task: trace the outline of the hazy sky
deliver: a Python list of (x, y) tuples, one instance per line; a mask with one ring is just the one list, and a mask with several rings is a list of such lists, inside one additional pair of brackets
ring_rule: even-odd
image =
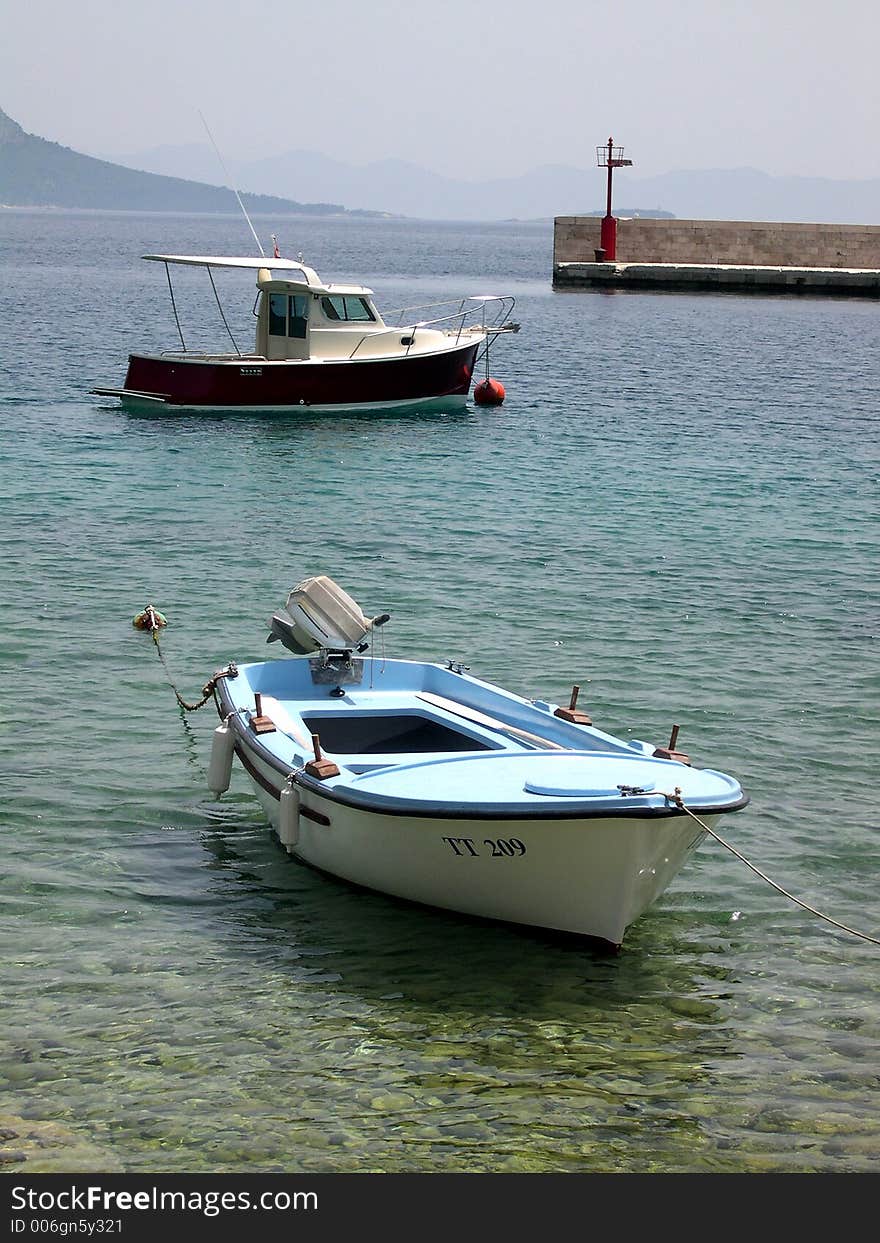
[(633, 174), (649, 175), (676, 169), (752, 166), (771, 173), (880, 178), (880, 68), (880, 4), (872, 0), (608, 0), (320, 0), (267, 3), (262, 0), (0, 0), (0, 107), (29, 131), (88, 153), (121, 154), (163, 145), (207, 141), (198, 109), (202, 110), (224, 157), (257, 158), (303, 147), (356, 163), (397, 156), (446, 174), (475, 179), (518, 174), (544, 162), (594, 167), (596, 146), (612, 135), (634, 160)]

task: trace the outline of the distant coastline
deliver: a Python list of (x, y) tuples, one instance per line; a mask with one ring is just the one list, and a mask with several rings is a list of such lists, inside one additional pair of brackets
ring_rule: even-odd
[[(239, 208), (232, 188), (138, 170), (83, 154), (27, 132), (0, 109), (0, 202), (7, 207), (71, 210), (150, 211), (168, 213), (232, 214)], [(390, 213), (364, 209), (349, 209), (336, 202), (302, 202), (277, 196), (240, 191), (242, 201), (253, 214), (380, 217)]]
[[(84, 207), (53, 204), (20, 204), (0, 202), (0, 211), (72, 215), (114, 216), (125, 215), (195, 217), (217, 217), (242, 218), (239, 207), (214, 210), (188, 210), (153, 208)], [(275, 219), (296, 218), (312, 220), (365, 220), (406, 220), (403, 216), (376, 211), (340, 208), (336, 211), (282, 210), (252, 210), (248, 212), (254, 219), (267, 218)], [(552, 220), (546, 220), (547, 225), (552, 226)]]
[[(363, 164), (347, 162), (313, 150), (296, 149), (257, 159), (226, 153), (224, 175), (239, 191), (248, 211), (252, 214), (477, 222), (550, 221), (559, 216), (604, 215), (605, 187), (600, 169), (544, 164), (519, 174), (472, 181), (465, 175), (443, 175), (424, 166), (392, 157)], [(217, 153), (204, 143), (168, 145), (118, 155), (86, 155), (29, 133), (0, 110), (0, 201), (10, 206), (226, 214), (239, 210), (233, 189), (219, 183)], [(751, 167), (682, 169), (643, 177), (623, 168), (615, 180), (614, 214), (619, 218), (728, 220), (801, 223), (880, 224), (880, 178), (857, 180), (770, 174)]]

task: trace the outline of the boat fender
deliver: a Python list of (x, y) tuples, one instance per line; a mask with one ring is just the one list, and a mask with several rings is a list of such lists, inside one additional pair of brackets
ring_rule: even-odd
[(232, 759), (234, 748), (234, 739), (232, 730), (227, 722), (223, 722), (213, 732), (212, 748), (207, 777), (207, 786), (217, 798), (229, 788), (231, 777)]
[(289, 782), (281, 791), (279, 805), (279, 815), (278, 834), (280, 842), (290, 854), (299, 839), (299, 791)]

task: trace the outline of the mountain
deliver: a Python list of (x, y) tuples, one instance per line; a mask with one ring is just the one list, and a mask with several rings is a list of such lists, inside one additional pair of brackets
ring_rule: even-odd
[[(21, 126), (0, 110), (0, 203), (9, 206), (48, 206), (70, 208), (226, 213), (239, 210), (231, 189), (185, 179), (136, 170), (83, 154), (25, 132)], [(332, 202), (298, 202), (274, 195), (246, 193), (241, 198), (254, 213), (289, 214), (339, 214), (346, 209)]]
[[(226, 159), (230, 175), (238, 184), (247, 184), (254, 191), (356, 202), (363, 207), (417, 218), (486, 220), (548, 218), (558, 214), (577, 214), (599, 207), (604, 200), (604, 183), (597, 172), (547, 165), (515, 178), (498, 178), (481, 181), (450, 178), (403, 160), (387, 159), (358, 167), (313, 151), (295, 150), (255, 161)], [(197, 170), (200, 178), (216, 183), (221, 177), (217, 157), (207, 145), (195, 144), (184, 146), (169, 146), (113, 157), (124, 164), (179, 175), (187, 169)], [(642, 215), (671, 213), (639, 209)]]
[[(604, 213), (605, 181), (604, 170), (563, 165), (544, 165), (517, 177), (483, 180), (448, 178), (411, 163), (390, 159), (357, 167), (311, 151), (296, 150), (258, 161), (227, 160), (232, 178), (256, 191), (348, 202), (417, 217), (448, 219), (534, 219), (570, 214)], [(751, 168), (675, 171), (652, 177), (640, 177), (628, 170), (620, 170), (614, 178), (615, 214), (674, 215), (680, 218), (766, 220), (799, 222), (880, 223), (880, 180), (845, 180), (771, 175)], [(208, 146), (194, 145), (185, 147), (163, 147), (139, 154), (115, 157), (123, 163), (177, 175), (191, 174), (210, 182), (218, 180), (218, 160)], [(643, 204), (633, 209), (623, 204)]]
[[(257, 213), (384, 215), (391, 213), (429, 219), (469, 220), (548, 219), (558, 215), (604, 213), (605, 172), (564, 165), (543, 165), (517, 177), (481, 179), (448, 177), (395, 158), (355, 166), (313, 151), (295, 150), (260, 160), (227, 159), (230, 175), (249, 209)], [(232, 191), (224, 186), (217, 156), (207, 145), (166, 146), (106, 159), (83, 154), (30, 134), (0, 110), (0, 204), (177, 211), (236, 212)], [(770, 175), (753, 168), (674, 171), (651, 177), (639, 177), (629, 170), (618, 170), (614, 183), (616, 214), (706, 219), (880, 224), (880, 180), (848, 180)], [(358, 203), (356, 210), (342, 208), (342, 203)]]
[(777, 176), (748, 167), (733, 169), (684, 170), (640, 179), (627, 172), (621, 172), (614, 178), (615, 197), (637, 195), (640, 201), (661, 202), (680, 218), (854, 224), (880, 224), (880, 179), (850, 180), (796, 176)]

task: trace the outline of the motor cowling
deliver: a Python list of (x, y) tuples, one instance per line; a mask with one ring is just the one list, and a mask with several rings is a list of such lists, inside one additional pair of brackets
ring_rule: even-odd
[(281, 641), (287, 649), (300, 656), (320, 651), (352, 651), (360, 648), (369, 632), (389, 619), (389, 613), (367, 618), (355, 600), (327, 576), (315, 576), (301, 581), (289, 592), (285, 608), (276, 611), (269, 620), (270, 633), (266, 642)]

